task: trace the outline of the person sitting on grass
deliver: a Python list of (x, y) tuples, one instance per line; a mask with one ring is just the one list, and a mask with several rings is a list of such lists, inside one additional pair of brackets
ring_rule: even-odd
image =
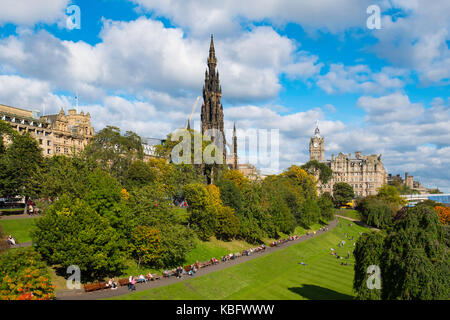
[(167, 269), (163, 271), (163, 277), (170, 277), (170, 275)]
[(149, 272), (147, 276), (148, 281), (149, 280), (152, 280), (153, 278), (152, 274)]
[(15, 239), (10, 235), (9, 235), (7, 239), (7, 242), (11, 245), (15, 245), (16, 243)]

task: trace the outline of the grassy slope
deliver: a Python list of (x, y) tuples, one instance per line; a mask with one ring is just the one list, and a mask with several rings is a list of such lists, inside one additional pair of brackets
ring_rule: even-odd
[(335, 209), (335, 214), (348, 217), (351, 218), (359, 220), (361, 219), (361, 215), (359, 211), (351, 209)]
[[(352, 299), (353, 267), (353, 258), (339, 260), (330, 254), (330, 247), (337, 249), (338, 254), (344, 256), (348, 251), (353, 252), (353, 241), (346, 241), (345, 247), (337, 248), (338, 242), (345, 240), (344, 233), (354, 236), (356, 241), (360, 231), (367, 231), (367, 229), (354, 224), (350, 228), (349, 221), (340, 219), (340, 226), (315, 238), (259, 258), (219, 271), (204, 276), (183, 281), (175, 284), (117, 297), (117, 299), (164, 299), (168, 300), (181, 299), (236, 299), (240, 300), (253, 299)], [(351, 266), (341, 266), (340, 262), (350, 261)], [(307, 266), (299, 265), (302, 260)]]
[(19, 243), (27, 242), (31, 241), (30, 230), (33, 225), (36, 218), (25, 218), (27, 219), (5, 220), (0, 220), (0, 225), (2, 228), (3, 232), (7, 235), (11, 234)]

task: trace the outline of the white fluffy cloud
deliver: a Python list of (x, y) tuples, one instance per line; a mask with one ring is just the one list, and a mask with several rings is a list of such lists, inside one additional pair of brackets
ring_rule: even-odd
[(329, 70), (326, 74), (318, 76), (317, 85), (329, 94), (336, 93), (362, 92), (365, 93), (383, 93), (387, 90), (403, 88), (408, 74), (405, 70), (396, 69), (388, 67), (384, 67), (380, 72), (373, 72), (369, 67), (365, 65), (345, 66), (341, 64), (331, 64)]
[(40, 1), (32, 0), (2, 0), (0, 3), (0, 25), (7, 23), (11, 23), (21, 25), (32, 25), (39, 22), (49, 23), (53, 23), (64, 17), (64, 13), (70, 0), (38, 0)]
[(448, 46), (450, 23), (448, 16), (450, 9), (450, 2), (446, 0), (436, 0), (431, 2), (424, 0), (407, 1), (403, 0), (383, 1), (383, 8), (396, 8), (401, 10), (402, 15), (398, 17), (386, 15), (382, 17), (382, 29), (371, 32), (379, 41), (373, 48), (374, 52), (381, 58), (386, 58), (397, 66), (404, 68), (410, 68), (418, 72), (421, 81), (426, 84), (436, 84), (449, 83), (450, 73), (450, 50)]
[[(161, 22), (142, 17), (134, 21), (126, 22), (104, 21), (104, 27), (100, 35), (102, 42), (94, 46), (81, 42), (62, 41), (45, 31), (34, 33), (27, 31), (17, 36), (13, 36), (0, 40), (0, 64), (19, 73), (49, 81), (56, 87), (65, 90), (77, 91), (87, 99), (93, 100), (103, 95), (105, 90), (110, 90), (137, 95), (148, 89), (181, 97), (188, 92), (201, 92), (209, 46), (209, 38), (199, 39), (185, 38), (181, 28), (165, 28)], [(215, 45), (219, 62), (218, 66), (225, 97), (230, 100), (262, 100), (276, 97), (280, 89), (279, 76), (283, 73), (292, 78), (307, 78), (318, 73), (322, 65), (317, 62), (318, 58), (306, 52), (296, 53), (297, 48), (293, 41), (280, 35), (269, 27), (257, 27), (235, 39), (215, 39)]]
[(45, 112), (56, 112), (60, 106), (67, 106), (71, 104), (68, 98), (64, 96), (59, 96), (54, 94), (49, 83), (43, 81), (28, 79), (13, 75), (0, 75), (0, 103), (16, 107), (32, 110), (44, 111), (44, 107), (48, 106)]
[(220, 1), (173, 0), (131, 0), (139, 4), (142, 9), (153, 12), (157, 15), (170, 18), (173, 22), (185, 28), (195, 35), (203, 35), (211, 33), (225, 35), (230, 35), (241, 29), (241, 24), (250, 21), (261, 21), (267, 19), (276, 24), (283, 25), (290, 22), (301, 24), (305, 29), (321, 29), (333, 32), (338, 32), (354, 26), (363, 26), (366, 18), (365, 10), (371, 2), (367, 0), (343, 0), (339, 1), (329, 0), (314, 1), (270, 0), (252, 0), (240, 1), (236, 0)]

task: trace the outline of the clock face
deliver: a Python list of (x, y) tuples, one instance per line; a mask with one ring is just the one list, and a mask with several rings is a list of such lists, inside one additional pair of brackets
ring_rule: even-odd
[(318, 143), (316, 141), (314, 144), (315, 149), (316, 148), (318, 147)]

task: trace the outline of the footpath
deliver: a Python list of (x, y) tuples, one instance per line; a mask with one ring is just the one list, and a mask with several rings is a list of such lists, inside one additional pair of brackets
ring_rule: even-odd
[[(299, 236), (298, 240), (294, 240), (272, 247), (268, 247), (263, 251), (254, 253), (249, 256), (242, 256), (235, 259), (224, 262), (221, 261), (217, 264), (201, 268), (195, 273), (194, 277), (198, 277), (204, 275), (237, 265), (291, 246), (318, 236), (336, 227), (338, 223), (338, 219), (336, 218), (328, 224), (328, 230), (324, 231), (317, 231), (308, 235)], [(126, 286), (120, 286), (115, 290), (107, 289), (91, 292), (84, 292), (83, 285), (81, 285), (81, 289), (66, 290), (56, 292), (56, 300), (97, 300), (129, 294), (130, 292)], [(192, 276), (184, 275), (178, 279), (174, 276), (169, 277), (144, 283), (136, 284), (136, 292), (142, 291), (172, 284), (192, 278)]]

